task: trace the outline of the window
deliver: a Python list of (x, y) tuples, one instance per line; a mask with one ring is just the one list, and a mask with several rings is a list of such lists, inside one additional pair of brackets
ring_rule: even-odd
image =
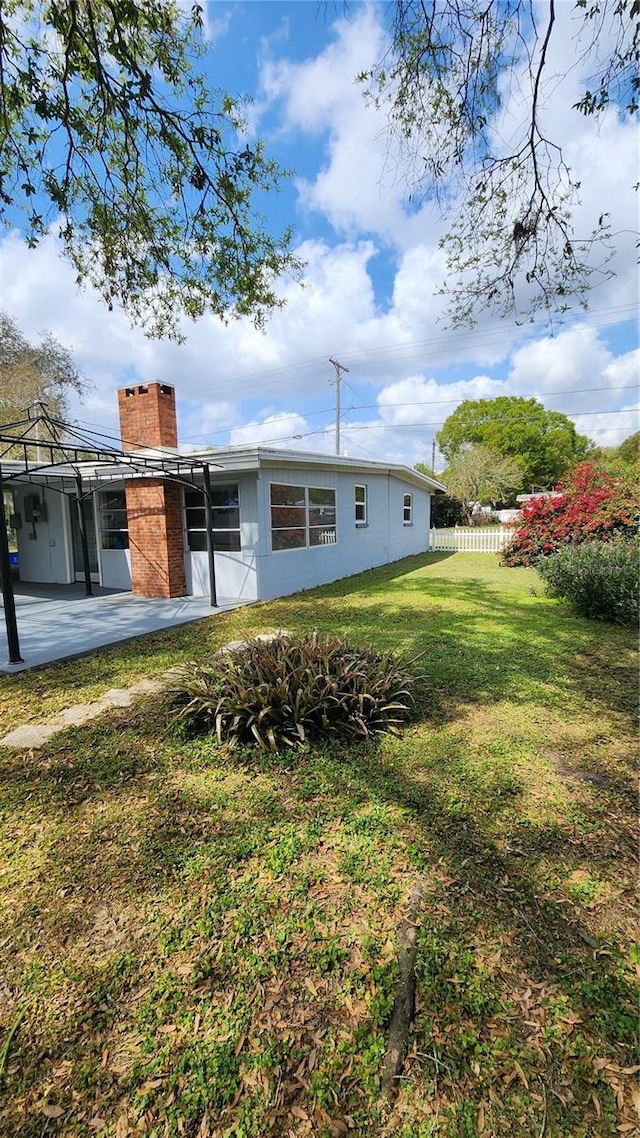
[[(241, 550), (239, 496), (237, 484), (211, 487), (213, 549), (219, 552), (237, 552)], [(206, 551), (207, 547), (206, 505), (203, 491), (195, 490), (185, 490), (185, 513), (188, 547), (191, 552)]]
[(120, 550), (129, 548), (129, 538), (125, 490), (103, 492), (98, 495), (98, 503), (102, 549), (111, 550)]
[(355, 485), (354, 489), (355, 521), (356, 525), (367, 525), (367, 485)]
[(334, 489), (271, 484), (270, 490), (272, 551), (278, 551), (336, 544), (336, 494)]
[(404, 495), (403, 502), (403, 521), (405, 526), (412, 525), (412, 509), (413, 495), (409, 493)]

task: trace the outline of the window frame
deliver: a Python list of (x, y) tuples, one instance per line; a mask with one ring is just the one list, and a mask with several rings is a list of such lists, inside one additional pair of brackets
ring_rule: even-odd
[[(276, 553), (332, 547), (338, 544), (337, 509), (337, 487), (291, 483), (269, 482), (269, 528), (271, 552)], [(273, 509), (294, 511), (298, 514), (303, 513), (302, 523), (290, 526), (273, 526)], [(283, 546), (279, 548), (274, 543), (274, 532), (283, 534), (297, 532), (304, 534), (304, 542), (290, 547)], [(273, 492), (276, 487), (297, 492), (298, 498), (303, 497), (303, 503), (291, 504), (273, 502)], [(328, 508), (333, 514), (333, 522), (327, 525), (311, 525), (311, 512)], [(315, 503), (310, 499), (314, 491), (333, 495), (333, 503)], [(312, 542), (311, 537), (313, 533), (333, 533), (333, 540)]]
[(408, 527), (413, 525), (413, 493), (409, 492), (403, 493), (403, 525)]
[[(240, 488), (238, 483), (213, 483), (211, 487), (212, 499), (218, 491), (228, 491), (227, 496), (234, 504), (216, 505), (212, 502), (212, 526), (213, 552), (223, 554), (232, 554), (242, 552), (242, 536), (240, 498)], [(207, 552), (206, 500), (204, 490), (194, 484), (192, 489), (184, 486), (183, 503), (183, 521), (185, 537), (185, 551), (191, 554)], [(214, 520), (216, 514), (230, 514), (237, 511), (238, 522), (237, 526), (216, 526)], [(203, 511), (205, 525), (190, 525), (189, 513), (195, 511)], [(238, 535), (232, 546), (217, 544), (216, 534)], [(190, 534), (204, 534), (204, 548), (192, 548)], [(188, 505), (189, 494), (197, 495), (198, 501)]]
[[(354, 484), (354, 520), (356, 528), (365, 528), (368, 524), (368, 484)], [(363, 491), (362, 501), (358, 501), (357, 491)], [(362, 510), (362, 517), (358, 518), (358, 509)]]
[[(117, 553), (129, 548), (129, 518), (127, 512), (127, 497), (126, 490), (98, 490), (98, 531), (100, 535), (100, 548), (102, 552)], [(107, 514), (124, 514), (125, 526), (106, 525)], [(105, 539), (110, 534), (119, 537), (122, 545), (106, 545)], [(123, 501), (121, 506), (107, 505), (107, 496), (117, 497)]]

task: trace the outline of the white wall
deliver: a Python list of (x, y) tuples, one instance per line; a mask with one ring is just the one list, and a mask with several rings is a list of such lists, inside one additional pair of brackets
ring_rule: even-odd
[[(74, 580), (72, 563), (67, 535), (69, 531), (68, 500), (61, 494), (45, 487), (26, 485), (13, 486), (15, 510), (22, 518), (22, 527), (17, 534), (19, 561), (19, 576), (22, 581), (48, 583), (69, 583)], [(47, 520), (38, 522), (34, 525), (26, 520), (25, 497), (35, 495), (46, 504)], [(37, 536), (35, 540), (31, 537), (34, 530)]]
[(98, 534), (98, 554), (100, 566), (100, 582), (102, 587), (130, 591), (132, 585), (130, 561), (130, 550), (108, 550), (100, 548), (100, 538)]
[[(430, 517), (430, 495), (427, 491), (387, 474), (358, 474), (329, 469), (319, 471), (278, 469), (261, 471), (257, 486), (262, 535), (258, 548), (258, 592), (261, 600), (286, 595), (345, 577), (427, 549)], [(270, 540), (270, 486), (271, 482), (292, 485), (301, 485), (336, 488), (337, 501), (337, 544), (302, 549), (272, 552)], [(367, 526), (355, 524), (354, 486), (367, 485)], [(413, 494), (413, 525), (405, 526), (403, 522), (403, 497), (406, 492)]]
[[(430, 493), (392, 475), (352, 473), (330, 468), (315, 471), (276, 468), (234, 477), (226, 474), (216, 481), (238, 481), (240, 504), (241, 552), (215, 554), (217, 596), (220, 603), (233, 600), (253, 601), (287, 595), (338, 579), (427, 549), (430, 515)], [(271, 552), (269, 483), (328, 487), (336, 490), (337, 513), (336, 544), (305, 549)], [(46, 501), (48, 521), (36, 523), (37, 541), (28, 538), (32, 528), (25, 518), (24, 496), (36, 493), (35, 487), (20, 486), (14, 489), (16, 511), (22, 515), (23, 525), (17, 536), (22, 581), (68, 583), (75, 579), (70, 538), (69, 500), (52, 490), (37, 488), (38, 496)], [(101, 584), (106, 588), (131, 589), (130, 555), (128, 550), (102, 550), (98, 533)], [(185, 533), (187, 592), (194, 595), (209, 596), (207, 552), (188, 552)], [(355, 526), (354, 485), (367, 485), (367, 525)], [(403, 525), (403, 494), (413, 494), (413, 525)]]
[[(237, 478), (230, 476), (217, 480), (226, 483), (238, 483), (241, 533), (241, 551), (231, 553), (215, 551), (216, 596), (219, 604), (234, 600), (255, 601), (258, 597), (256, 550), (258, 543), (258, 528), (256, 482), (255, 475)], [(190, 552), (185, 531), (185, 567), (188, 595), (209, 596), (208, 554), (204, 551)], [(215, 487), (216, 481), (211, 483)]]

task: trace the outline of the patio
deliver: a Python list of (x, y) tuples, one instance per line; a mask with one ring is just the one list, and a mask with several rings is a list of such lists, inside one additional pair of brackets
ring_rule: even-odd
[(65, 585), (41, 585), (18, 582), (13, 584), (22, 663), (9, 665), (7, 636), (3, 617), (0, 617), (0, 673), (10, 674), (75, 656), (84, 655), (113, 644), (122, 643), (144, 635), (208, 617), (240, 606), (233, 602), (212, 608), (208, 598), (189, 596), (172, 599), (156, 599), (134, 596), (130, 593), (94, 587), (94, 596), (86, 597), (84, 583)]

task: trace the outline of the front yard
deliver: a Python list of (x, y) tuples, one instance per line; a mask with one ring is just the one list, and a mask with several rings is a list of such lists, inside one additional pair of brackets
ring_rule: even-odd
[[(419, 721), (401, 735), (354, 748), (316, 747), (276, 757), (230, 753), (210, 742), (187, 743), (172, 731), (160, 696), (56, 737), (41, 751), (0, 753), (1, 866), (0, 930), (0, 1132), (14, 1138), (123, 1138), (127, 1135), (247, 1138), (325, 1136), (601, 1138), (633, 1132), (637, 1124), (637, 983), (640, 955), (634, 947), (636, 688), (635, 636), (622, 630), (576, 618), (545, 596), (534, 570), (501, 569), (492, 555), (435, 554), (418, 557), (298, 596), (237, 611), (95, 656), (2, 680), (0, 717), (5, 730), (212, 650), (246, 633), (315, 627), (421, 658), (432, 684)], [(416, 886), (425, 893), (418, 921), (417, 1014), (404, 1073), (391, 1107), (380, 1097), (379, 1082), (397, 976), (397, 934)]]

